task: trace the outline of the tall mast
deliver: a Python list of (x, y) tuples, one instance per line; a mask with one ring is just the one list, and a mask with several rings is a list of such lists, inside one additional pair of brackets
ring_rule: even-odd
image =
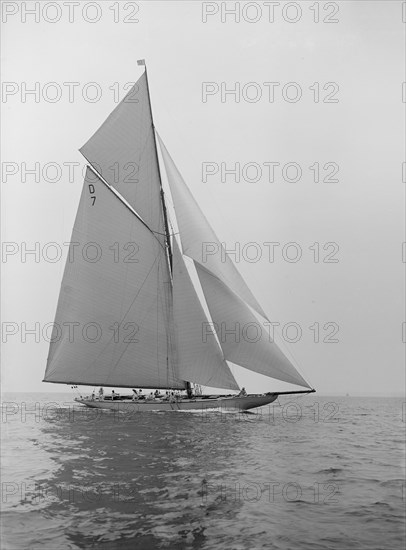
[(158, 156), (157, 146), (155, 132), (155, 127), (153, 118), (151, 101), (149, 87), (147, 69), (145, 62), (144, 61), (145, 68), (146, 84), (149, 104), (151, 116), (154, 145), (156, 160), (158, 168), (158, 172), (160, 187), (160, 193), (163, 211), (166, 244), (170, 273), (172, 273), (173, 265), (173, 256), (169, 230), (168, 217), (164, 194), (162, 183), (161, 173), (160, 168)]

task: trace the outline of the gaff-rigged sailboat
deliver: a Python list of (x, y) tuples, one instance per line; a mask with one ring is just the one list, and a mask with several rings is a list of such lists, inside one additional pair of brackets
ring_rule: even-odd
[[(127, 95), (80, 151), (89, 162), (81, 196), (62, 282), (44, 381), (72, 385), (161, 389), (167, 390), (163, 398), (142, 399), (81, 398), (77, 400), (91, 407), (118, 408), (124, 403), (139, 410), (169, 410), (226, 407), (245, 410), (271, 403), (281, 393), (306, 393), (313, 390), (265, 331), (254, 339), (236, 333), (247, 327), (259, 326), (259, 317), (267, 322), (268, 318), (242, 278), (198, 206), (154, 127), (146, 70)], [(191, 384), (239, 391), (239, 387), (230, 369), (228, 361), (260, 374), (307, 389), (258, 395), (235, 395), (214, 396), (192, 395)], [(170, 219), (162, 183), (157, 141), (159, 145), (174, 207), (174, 220)], [(211, 243), (220, 253), (203, 257), (203, 243)], [(187, 396), (172, 398), (173, 390), (186, 390)]]

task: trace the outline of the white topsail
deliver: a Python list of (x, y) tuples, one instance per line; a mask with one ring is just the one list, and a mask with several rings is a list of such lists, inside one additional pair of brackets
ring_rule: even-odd
[[(183, 253), (199, 263), (204, 263), (207, 268), (218, 276), (227, 285), (263, 317), (268, 318), (246, 284), (230, 258), (224, 250), (222, 245), (190, 192), (159, 135), (158, 136), (159, 142), (173, 199), (183, 249)], [(209, 255), (203, 259), (203, 246), (209, 244), (215, 245), (218, 253), (214, 255)]]
[[(255, 342), (243, 338), (238, 341), (224, 340), (219, 329), (223, 324), (245, 326), (256, 321), (253, 310), (267, 320), (266, 315), (228, 256), (209, 256), (203, 266), (202, 247), (204, 242), (215, 243), (220, 252), (222, 246), (187, 187), (163, 143), (159, 140), (175, 210), (182, 251), (170, 233), (159, 166), (146, 71), (133, 88), (81, 150), (93, 169), (88, 167), (73, 231), (70, 249), (63, 277), (44, 380), (59, 383), (127, 387), (166, 388), (184, 388), (187, 382), (234, 390), (239, 389), (227, 361), (280, 380), (311, 388), (276, 345), (262, 338)], [(182, 255), (189, 257), (193, 262), (211, 320), (209, 320)], [(218, 334), (209, 336), (204, 328), (212, 321)]]
[(99, 174), (122, 195), (146, 223), (151, 230), (155, 231), (163, 243), (165, 230), (160, 195), (160, 182), (151, 112), (148, 94), (148, 87), (145, 72), (123, 100), (118, 105), (96, 132), (80, 150), (83, 155)]

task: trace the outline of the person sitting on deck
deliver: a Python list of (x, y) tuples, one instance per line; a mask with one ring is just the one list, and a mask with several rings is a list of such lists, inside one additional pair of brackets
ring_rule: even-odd
[(247, 396), (247, 391), (246, 393), (245, 387), (243, 387), (238, 395), (238, 397), (243, 397)]
[(91, 400), (94, 401), (95, 399), (95, 391), (94, 389), (91, 396)]
[(114, 400), (115, 398), (115, 392), (113, 389), (112, 392), (111, 399)]
[(104, 398), (104, 391), (102, 387), (100, 387), (98, 394), (98, 398), (99, 400), (103, 400)]
[(136, 389), (133, 389), (132, 401), (138, 400), (139, 396), (138, 397), (138, 393)]

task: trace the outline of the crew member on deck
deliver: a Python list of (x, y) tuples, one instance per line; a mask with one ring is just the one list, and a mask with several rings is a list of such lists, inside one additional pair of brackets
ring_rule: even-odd
[(240, 397), (244, 397), (247, 396), (247, 391), (246, 393), (245, 387), (243, 387), (240, 392), (238, 396)]
[(100, 387), (98, 394), (98, 396), (99, 400), (103, 400), (104, 398), (104, 391), (102, 387)]

